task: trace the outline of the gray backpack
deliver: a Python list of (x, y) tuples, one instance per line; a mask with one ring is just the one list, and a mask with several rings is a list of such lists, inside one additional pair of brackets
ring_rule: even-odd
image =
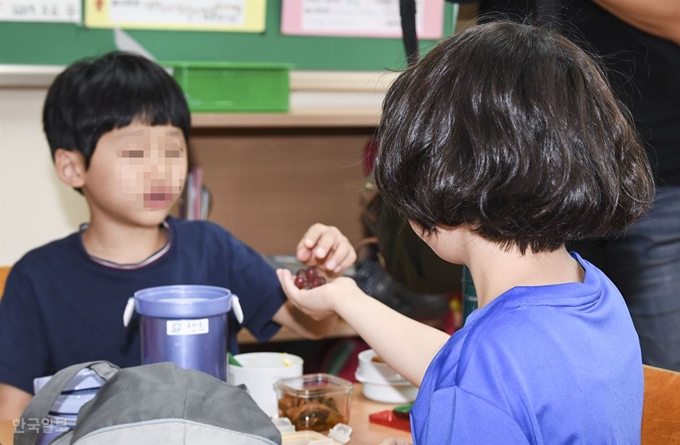
[[(102, 361), (74, 365), (57, 372), (33, 398), (22, 415), (22, 425), (26, 419), (46, 419), (50, 410), (63, 390), (82, 369), (90, 368), (106, 382), (92, 399), (79, 410), (76, 427), (51, 441), (49, 445), (121, 445), (125, 444), (200, 445), (220, 444), (239, 445), (281, 445), (281, 433), (242, 387), (233, 386), (201, 372), (181, 369), (172, 363), (164, 363), (121, 369), (107, 362)], [(38, 430), (17, 428), (14, 438), (14, 445), (35, 445), (40, 438)]]

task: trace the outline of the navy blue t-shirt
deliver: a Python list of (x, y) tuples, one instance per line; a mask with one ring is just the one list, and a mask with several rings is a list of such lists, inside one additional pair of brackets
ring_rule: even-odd
[(525, 445), (566, 444), (640, 444), (644, 386), (639, 341), (625, 303), (619, 291), (602, 272), (576, 254), (572, 254), (585, 270), (584, 283), (512, 288), (485, 306), (471, 313), (462, 329), (456, 332), (434, 358), (425, 374), (411, 414), (414, 445), (461, 445), (502, 444)]
[[(169, 233), (168, 246), (140, 265), (120, 266), (90, 257), (85, 250), (79, 232), (31, 251), (12, 267), (0, 305), (0, 381), (33, 393), (33, 378), (52, 374), (68, 365), (95, 360), (107, 360), (122, 367), (140, 365), (139, 323), (133, 322), (127, 329), (123, 325), (122, 316), (127, 300), (138, 290), (156, 286), (182, 284), (208, 285), (228, 288), (239, 297), (244, 314), (243, 325), (261, 341), (265, 341), (277, 332), (280, 326), (270, 320), (286, 299), (272, 267), (257, 253), (219, 226), (205, 221), (182, 221), (170, 217), (165, 225)], [(242, 327), (230, 313), (228, 347), (233, 353), (238, 350), (236, 334)]]

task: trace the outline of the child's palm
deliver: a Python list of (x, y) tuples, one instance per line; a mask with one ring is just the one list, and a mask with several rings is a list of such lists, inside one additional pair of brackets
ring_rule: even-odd
[(344, 295), (357, 289), (356, 283), (350, 278), (341, 277), (333, 280), (328, 283), (312, 289), (306, 290), (299, 289), (295, 286), (294, 279), (290, 271), (284, 270), (278, 270), (277, 273), (284, 291), (290, 300), (302, 311), (313, 319), (320, 320), (335, 314), (335, 301)]

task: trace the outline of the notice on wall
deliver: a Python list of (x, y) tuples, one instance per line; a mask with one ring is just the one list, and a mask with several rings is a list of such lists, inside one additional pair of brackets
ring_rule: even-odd
[(210, 31), (254, 32), (263, 32), (265, 28), (266, 0), (85, 0), (85, 26), (96, 28), (111, 28)]
[[(282, 21), (281, 30), (283, 34), (299, 35), (378, 37), (402, 37), (399, 0), (283, 0)], [(416, 30), (419, 38), (430, 39), (439, 39), (443, 34), (444, 0), (416, 0)]]
[(57, 22), (78, 23), (82, 23), (82, 9), (80, 0), (0, 0), (0, 21), (39, 22)]

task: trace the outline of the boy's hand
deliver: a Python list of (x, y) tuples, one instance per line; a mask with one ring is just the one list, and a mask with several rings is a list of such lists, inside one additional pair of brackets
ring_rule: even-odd
[(319, 224), (315, 224), (310, 227), (302, 238), (297, 247), (297, 259), (301, 262), (309, 266), (316, 266), (322, 270), (331, 277), (340, 275), (346, 269), (355, 262), (356, 258), (355, 250), (348, 240), (336, 227)]
[(322, 320), (336, 314), (336, 300), (353, 292), (361, 292), (353, 279), (342, 277), (334, 279), (328, 283), (313, 289), (306, 290), (298, 289), (294, 283), (294, 277), (288, 269), (277, 269), (277, 275), (284, 291), (288, 297), (290, 301), (304, 313), (314, 320)]

